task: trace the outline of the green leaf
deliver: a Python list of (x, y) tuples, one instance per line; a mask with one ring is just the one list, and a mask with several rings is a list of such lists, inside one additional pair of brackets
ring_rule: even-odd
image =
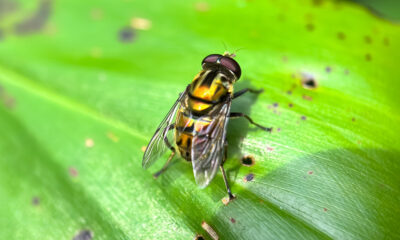
[[(0, 13), (0, 225), (0, 239), (77, 239), (94, 235), (94, 239), (193, 239), (198, 233), (210, 240), (210, 235), (201, 226), (204, 220), (223, 239), (399, 239), (400, 163), (400, 100), (399, 96), (400, 26), (378, 18), (354, 3), (335, 1), (212, 1), (206, 2), (184, 1), (151, 3), (147, 1), (4, 1)], [(232, 120), (228, 126), (229, 156), (226, 166), (230, 183), (237, 199), (225, 206), (221, 200), (227, 195), (220, 173), (205, 190), (196, 186), (190, 164), (179, 158), (157, 181), (151, 176), (166, 159), (161, 159), (153, 169), (141, 169), (142, 148), (146, 146), (157, 126), (181, 92), (201, 68), (200, 62), (207, 54), (224, 52), (224, 44), (231, 51), (241, 48), (236, 59), (242, 67), (243, 77), (235, 86), (236, 91), (245, 87), (264, 88), (264, 93), (257, 95), (247, 94), (233, 102), (233, 110), (247, 113), (258, 123), (275, 128), (271, 134), (256, 129), (243, 120)], [(240, 160), (245, 154), (254, 157), (256, 163), (249, 167), (241, 165)], [(315, 89), (303, 88), (301, 81), (315, 84)], [(248, 174), (253, 174), (254, 180), (243, 181)]]

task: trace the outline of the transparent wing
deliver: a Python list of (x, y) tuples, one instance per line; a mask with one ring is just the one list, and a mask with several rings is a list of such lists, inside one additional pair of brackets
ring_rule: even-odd
[(174, 104), (166, 116), (160, 124), (157, 129), (155, 133), (149, 143), (145, 151), (142, 162), (142, 168), (148, 168), (167, 151), (169, 147), (164, 139), (166, 139), (168, 143), (172, 145), (174, 142), (174, 136), (173, 131), (169, 131), (174, 128), (171, 124), (173, 121), (177, 110), (181, 104), (182, 99), (183, 99), (187, 92), (185, 89), (185, 92), (181, 93), (179, 97)]
[(195, 179), (199, 187), (204, 188), (209, 184), (216, 174), (224, 156), (224, 146), (226, 135), (226, 130), (231, 101), (229, 100), (212, 114), (212, 120), (210, 124), (206, 129), (195, 134), (192, 141), (193, 142), (192, 146), (191, 157)]

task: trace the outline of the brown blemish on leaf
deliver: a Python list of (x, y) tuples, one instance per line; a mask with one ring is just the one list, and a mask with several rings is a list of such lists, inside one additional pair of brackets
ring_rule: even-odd
[(287, 62), (288, 60), (287, 56), (283, 56), (282, 59), (283, 62)]
[(228, 205), (230, 201), (229, 197), (225, 197), (221, 200), (224, 205)]
[(344, 74), (347, 75), (349, 74), (349, 70), (347, 69), (345, 69)]
[(386, 46), (389, 46), (390, 43), (388, 38), (385, 37), (383, 40), (383, 44)]
[(307, 31), (311, 31), (310, 32), (314, 30), (315, 28), (315, 27), (312, 23), (308, 23), (306, 26)]
[(236, 223), (236, 220), (234, 218), (230, 218), (231, 223)]
[(293, 103), (289, 103), (288, 106), (290, 108), (294, 107), (293, 106)]
[(269, 146), (268, 147), (267, 145), (266, 150), (270, 152), (274, 151), (274, 148)]
[(194, 239), (195, 240), (205, 240), (205, 238), (201, 235), (199, 234), (195, 236)]
[(305, 116), (301, 116), (301, 120), (306, 120), (308, 118)]
[(204, 230), (208, 233), (213, 240), (218, 240), (219, 238), (218, 234), (216, 232), (207, 222), (203, 221), (201, 225)]
[(365, 60), (367, 61), (371, 61), (372, 57), (371, 54), (367, 53), (365, 56)]
[(341, 40), (344, 40), (346, 37), (344, 33), (342, 32), (338, 32), (337, 34), (337, 38)]
[(351, 119), (353, 123), (354, 121), (355, 123), (356, 119), (354, 117)]
[(104, 14), (102, 9), (96, 8), (95, 8), (90, 11), (90, 15), (92, 19), (97, 21), (102, 19)]
[(50, 16), (52, 8), (52, 1), (50, 0), (43, 0), (39, 2), (39, 6), (38, 8), (32, 15), (25, 19), (15, 25), (14, 29), (16, 34), (22, 35), (27, 34), (31, 34), (40, 31), (45, 27), (46, 23)]
[(323, 208), (324, 212), (327, 212), (329, 210), (327, 208)]
[(119, 31), (118, 36), (119, 41), (125, 43), (129, 43), (133, 41), (136, 35), (133, 28), (129, 27), (124, 27)]
[(74, 178), (78, 176), (79, 173), (77, 169), (73, 167), (70, 167), (68, 170), (70, 176)]
[[(277, 128), (277, 132), (280, 132), (281, 130), (281, 128)], [(267, 148), (268, 150), (268, 147)]]
[(323, 1), (324, 0), (314, 0), (312, 1), (313, 5), (317, 7), (322, 5)]
[(313, 76), (313, 75), (307, 73), (303, 73), (301, 77), (301, 83), (303, 87), (303, 88), (308, 89), (313, 89), (317, 88), (318, 84), (316, 80)]
[(243, 179), (244, 182), (248, 182), (253, 180), (254, 178), (254, 174), (252, 173), (250, 173), (246, 175)]
[(303, 93), (302, 97), (303, 99), (308, 101), (312, 101), (312, 97), (307, 95), (304, 95)]
[(208, 12), (210, 9), (210, 7), (208, 3), (206, 2), (197, 2), (195, 5), (195, 9), (200, 12)]
[(94, 235), (92, 231), (85, 229), (83, 230), (81, 230), (78, 234), (73, 237), (73, 240), (89, 240), (93, 239)]
[(130, 22), (130, 26), (134, 29), (143, 30), (149, 30), (151, 28), (152, 24), (153, 23), (149, 20), (148, 19), (135, 17), (136, 18), (132, 18)]
[(93, 139), (89, 138), (88, 137), (85, 141), (85, 145), (87, 148), (91, 148), (94, 146), (94, 142)]
[(277, 103), (273, 103), (273, 107), (275, 107), (275, 108), (279, 106), (279, 104)]
[(308, 174), (311, 175), (313, 174), (313, 171), (308, 171)]
[(292, 93), (291, 89), (290, 91), (289, 89), (287, 92), (288, 95), (291, 95)]
[(107, 135), (108, 138), (114, 142), (118, 142), (119, 141), (119, 137), (118, 137), (112, 132), (108, 132)]
[(94, 58), (98, 58), (102, 57), (102, 49), (98, 47), (93, 47), (91, 50), (91, 56)]
[(365, 37), (364, 35), (364, 40), (367, 44), (371, 44), (372, 42), (372, 38), (370, 36), (366, 35)]
[(40, 198), (36, 196), (32, 198), (31, 202), (33, 206), (37, 206), (40, 205)]
[(253, 165), (255, 164), (255, 160), (253, 156), (249, 155), (245, 155), (247, 156), (243, 156), (241, 160), (242, 165), (247, 166), (248, 166), (248, 167)]
[(0, 84), (0, 103), (3, 103), (5, 107), (9, 109), (13, 109), (15, 107), (16, 103), (15, 98), (8, 94)]

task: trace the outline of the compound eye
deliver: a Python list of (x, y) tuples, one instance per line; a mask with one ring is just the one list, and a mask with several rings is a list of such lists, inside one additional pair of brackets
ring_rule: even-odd
[(220, 64), (230, 70), (234, 73), (237, 79), (239, 79), (241, 75), (241, 69), (238, 63), (233, 59), (229, 57), (224, 56), (220, 61)]
[(217, 54), (212, 54), (210, 55), (209, 55), (203, 59), (202, 64), (207, 63), (217, 63), (217, 60), (223, 57), (221, 56), (223, 55)]

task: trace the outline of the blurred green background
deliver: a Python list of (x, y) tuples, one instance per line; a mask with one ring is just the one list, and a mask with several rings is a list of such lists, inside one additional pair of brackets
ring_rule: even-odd
[[(104, 1), (0, 0), (0, 230), (0, 239), (191, 239), (197, 238), (213, 239), (202, 226), (203, 221), (207, 222), (221, 239), (398, 239), (400, 217), (400, 138), (400, 68), (400, 7), (398, 1), (280, 0), (157, 1), (153, 2), (140, 0)], [(271, 135), (255, 129), (243, 120), (232, 120), (228, 127), (229, 157), (226, 167), (230, 183), (238, 199), (225, 206), (221, 200), (227, 196), (220, 173), (206, 189), (199, 189), (194, 181), (191, 165), (178, 158), (165, 174), (155, 181), (151, 174), (163, 165), (164, 159), (148, 171), (141, 168), (143, 150), (160, 122), (181, 92), (201, 68), (201, 60), (208, 54), (237, 50), (237, 59), (242, 68), (242, 79), (235, 85), (236, 91), (246, 87), (263, 88), (265, 93), (258, 95), (247, 94), (233, 103), (233, 110), (248, 113), (256, 122), (275, 128)], [(239, 160), (244, 156), (254, 157), (254, 166), (243, 166)]]

